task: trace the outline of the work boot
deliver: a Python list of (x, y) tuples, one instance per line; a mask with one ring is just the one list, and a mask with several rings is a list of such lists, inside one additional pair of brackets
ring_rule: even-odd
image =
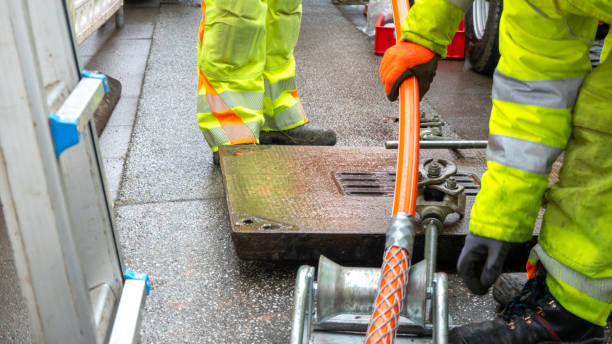
[(501, 310), (517, 295), (521, 292), (527, 281), (527, 273), (505, 273), (500, 275), (496, 282), (494, 284), (492, 288), (492, 294), (493, 298), (497, 301), (499, 305)]
[(336, 133), (332, 130), (320, 129), (310, 124), (306, 124), (289, 130), (279, 131), (261, 131), (259, 139), (261, 144), (292, 145), (325, 146), (333, 146), (336, 142)]
[(509, 344), (526, 344), (564, 342), (591, 344), (605, 344), (605, 338), (604, 327), (595, 325), (574, 315), (563, 308), (548, 291), (544, 277), (540, 276), (529, 280), (525, 285), (522, 291), (509, 302), (502, 313), (494, 320), (466, 325), (452, 329), (449, 334), (449, 343), (456, 344), (486, 344), (490, 343)]
[[(219, 151), (215, 151), (217, 152), (212, 152), (212, 156), (213, 164), (216, 166), (220, 166), (220, 160)], [(241, 144), (236, 144), (239, 145), (253, 145), (253, 143), (243, 143)]]

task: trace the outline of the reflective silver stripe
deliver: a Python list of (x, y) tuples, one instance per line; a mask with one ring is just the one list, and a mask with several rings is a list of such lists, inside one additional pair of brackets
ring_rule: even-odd
[(260, 129), (260, 125), (258, 121), (251, 121), (244, 124), (230, 124), (219, 127), (210, 128), (203, 132), (203, 134), (208, 144), (212, 147), (224, 144), (228, 144), (233, 140), (248, 138), (258, 138)]
[(226, 124), (221, 127), (226, 134), (228, 138), (232, 141), (244, 139), (254, 139), (255, 137), (253, 133), (249, 127), (244, 124)]
[(213, 147), (228, 143), (230, 142), (230, 140), (227, 136), (225, 132), (219, 127), (215, 127), (205, 130), (207, 131), (203, 131), (203, 134), (209, 146)]
[(238, 107), (238, 106), (243, 107), (254, 110), (263, 110), (263, 93), (259, 92), (237, 92), (225, 91), (219, 94), (219, 95), (226, 105), (231, 108)]
[(593, 298), (605, 303), (610, 303), (612, 299), (612, 278), (590, 278), (574, 270), (549, 256), (539, 244), (532, 248), (529, 259), (531, 261), (540, 261), (548, 273), (555, 277), (556, 279), (561, 281), (584, 293)]
[(208, 113), (212, 112), (211, 109), (208, 104), (207, 98), (205, 94), (199, 94), (197, 98), (197, 112), (200, 113)]
[(505, 135), (494, 134), (489, 136), (487, 151), (487, 159), (505, 166), (521, 170), (526, 172), (546, 175), (550, 173), (552, 164), (563, 150), (563, 149), (532, 141), (525, 140)]
[(539, 14), (544, 17), (544, 18), (549, 19), (549, 16), (546, 14), (540, 9), (533, 4), (528, 0), (526, 0), (529, 5)]
[(295, 124), (303, 120), (304, 116), (301, 104), (300, 105), (299, 100), (297, 103), (273, 117), (268, 116), (264, 114), (265, 120), (264, 128), (269, 129), (277, 130), (281, 130), (285, 128)]
[(222, 112), (228, 110), (229, 108), (223, 101), (220, 96), (212, 94), (208, 94), (206, 95), (207, 103), (208, 105), (211, 110), (211, 112)]
[(494, 74), (492, 97), (495, 100), (505, 101), (523, 105), (531, 105), (556, 109), (567, 109), (573, 107), (577, 98), (578, 91), (584, 79), (583, 77), (570, 78), (566, 79), (534, 80), (529, 81), (519, 80), (505, 75), (497, 69)]
[(253, 110), (259, 111), (263, 111), (263, 93), (259, 92), (237, 92), (225, 91), (217, 95), (210, 95), (202, 94), (198, 95), (198, 106), (197, 110), (199, 113), (220, 112), (218, 109), (225, 107), (225, 109), (237, 107), (242, 107)]
[(261, 129), (260, 122), (258, 121), (250, 121), (245, 123), (245, 125), (251, 130), (254, 135), (256, 139), (259, 139), (259, 133)]
[(265, 96), (275, 100), (279, 98), (283, 92), (288, 91), (293, 91), (297, 89), (296, 80), (292, 76), (292, 78), (281, 80), (275, 83), (270, 83), (266, 78), (265, 83)]
[(465, 12), (467, 12), (470, 7), (471, 5), (472, 7), (473, 0), (445, 0), (448, 2), (452, 4), (453, 4), (461, 9)]

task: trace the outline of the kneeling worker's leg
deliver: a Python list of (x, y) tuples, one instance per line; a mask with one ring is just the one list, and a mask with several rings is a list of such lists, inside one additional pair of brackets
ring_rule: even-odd
[(548, 191), (545, 217), (540, 236), (540, 248), (534, 248), (548, 272), (547, 284), (553, 296), (569, 311), (593, 323), (604, 326), (612, 308), (612, 59), (608, 58), (587, 77), (580, 91), (574, 112), (572, 136), (567, 146), (559, 181)]
[[(604, 343), (604, 327), (596, 326), (609, 311), (605, 297), (609, 298), (609, 279), (591, 279), (610, 276), (610, 228), (610, 202), (610, 157), (605, 156), (607, 167), (599, 168), (596, 158), (575, 148), (578, 139), (610, 150), (610, 139), (585, 138), (578, 127), (580, 106), (593, 100), (584, 100), (584, 88), (576, 104), (580, 87), (591, 68), (588, 52), (598, 21), (590, 16), (560, 13), (555, 0), (505, 0), (500, 29), (500, 51), (502, 56), (494, 76), (493, 105), (487, 154), (488, 168), (471, 214), (470, 231), (477, 235), (507, 242), (524, 242), (530, 239), (548, 182), (548, 177), (552, 164), (561, 152), (568, 147), (560, 185), (564, 193), (553, 190), (539, 244), (532, 252), (529, 264), (535, 264), (538, 257), (546, 269), (546, 281), (541, 275), (528, 281), (520, 296), (509, 303), (498, 319), (452, 329), (450, 343), (536, 343), (562, 341), (581, 343)], [(593, 115), (580, 117), (600, 120), (589, 127), (602, 131), (607, 124), (612, 130), (612, 120), (605, 121)], [(592, 200), (599, 194), (591, 189), (598, 184), (607, 199), (599, 201)], [(579, 182), (571, 175), (578, 171), (589, 177)], [(603, 96), (610, 112), (610, 94), (608, 89)], [(577, 114), (572, 134), (572, 110), (575, 105)], [(587, 218), (588, 224), (582, 222), (582, 214), (591, 214)], [(598, 204), (587, 212), (590, 201)], [(592, 273), (584, 277), (586, 265)], [(588, 156), (588, 165), (579, 161)], [(535, 272), (534, 265), (528, 265), (530, 272)], [(550, 207), (559, 206), (556, 212)], [(599, 235), (607, 238), (595, 239)], [(579, 305), (580, 296), (584, 303)]]
[(212, 151), (217, 151), (219, 145), (249, 143), (257, 143), (260, 129), (264, 122), (263, 111), (264, 82), (262, 77), (265, 61), (265, 30), (266, 2), (262, 0), (229, 1), (221, 0), (202, 0), (203, 15), (199, 30), (198, 55), (198, 123)]

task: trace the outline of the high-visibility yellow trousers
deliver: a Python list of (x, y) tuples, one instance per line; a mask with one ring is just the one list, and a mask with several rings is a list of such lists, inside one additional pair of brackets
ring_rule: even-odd
[(527, 267), (533, 267), (539, 260), (548, 271), (547, 284), (552, 294), (566, 309), (579, 316), (594, 323), (604, 326), (612, 308), (612, 59), (607, 59), (587, 76), (582, 86), (575, 106), (572, 120), (573, 128), (566, 150), (559, 180), (546, 194), (545, 201), (546, 210), (538, 244), (533, 250)]
[(247, 143), (258, 143), (260, 130), (288, 130), (304, 124), (307, 120), (298, 96), (295, 78), (295, 62), (293, 51), (298, 39), (302, 11), (301, 0), (202, 0), (202, 18), (198, 34), (198, 93), (197, 112), (198, 124), (213, 152), (218, 150), (219, 145)]

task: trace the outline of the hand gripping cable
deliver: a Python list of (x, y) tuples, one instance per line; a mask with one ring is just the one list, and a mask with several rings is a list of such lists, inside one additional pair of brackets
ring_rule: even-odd
[[(414, 221), (418, 183), (419, 157), (419, 92), (417, 79), (413, 76), (405, 80), (401, 86), (399, 94), (400, 118), (399, 139), (396, 182), (395, 187), (392, 223), (388, 229), (382, 268), (382, 275), (372, 315), (366, 337), (365, 344), (390, 344), (394, 341), (399, 323), (399, 317), (408, 279), (408, 271), (410, 267), (414, 238)], [(395, 28), (398, 41), (401, 37), (401, 23), (407, 15), (409, 7), (408, 0), (392, 0)]]

